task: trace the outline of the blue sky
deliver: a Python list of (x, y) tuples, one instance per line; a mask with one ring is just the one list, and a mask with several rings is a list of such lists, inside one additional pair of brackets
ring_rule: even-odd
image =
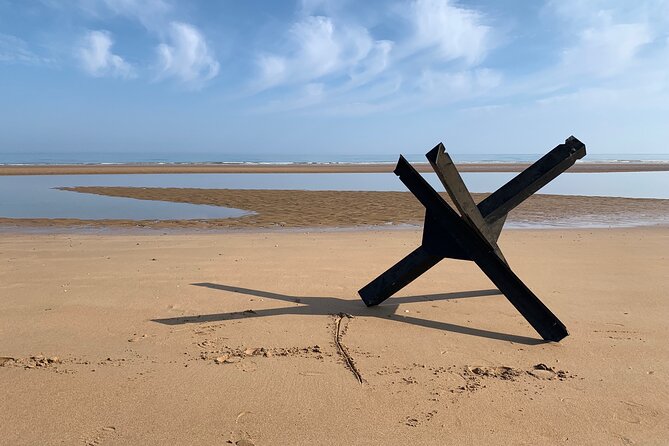
[(376, 0), (231, 1), (111, 0), (0, 0), (0, 152), (91, 151), (127, 152), (312, 153), (422, 153), (442, 140), (453, 153), (541, 153), (573, 133), (587, 144), (591, 153), (668, 153), (669, 132), (669, 0), (610, 1)]

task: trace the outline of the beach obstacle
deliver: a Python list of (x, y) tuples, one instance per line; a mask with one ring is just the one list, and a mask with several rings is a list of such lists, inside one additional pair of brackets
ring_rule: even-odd
[(421, 245), (389, 269), (360, 290), (359, 294), (367, 306), (378, 305), (400, 290), (445, 258), (474, 261), (479, 267), (539, 334), (547, 341), (559, 341), (568, 335), (566, 327), (512, 271), (497, 244), (500, 233), (510, 211), (570, 167), (586, 154), (586, 147), (581, 141), (571, 136), (482, 201), (476, 204), (442, 143), (427, 153), (426, 157), (458, 210), (459, 214), (438, 194), (404, 157), (400, 157), (394, 172), (426, 209)]

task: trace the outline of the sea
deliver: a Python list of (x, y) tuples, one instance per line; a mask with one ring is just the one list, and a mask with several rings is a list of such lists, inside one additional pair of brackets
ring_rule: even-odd
[[(252, 189), (402, 191), (406, 188), (393, 173), (330, 173), (268, 174), (155, 174), (131, 175), (118, 174), (92, 175), (0, 176), (0, 217), (17, 219), (52, 218), (91, 220), (192, 220), (239, 217), (251, 211), (223, 207), (100, 196), (59, 190), (63, 187), (98, 186)], [(60, 153), (0, 153), (0, 165), (45, 165), (68, 164), (102, 165), (107, 164), (176, 164), (207, 163), (230, 164), (343, 164), (396, 163), (396, 155), (379, 155), (271, 154), (261, 155), (198, 153), (193, 154), (64, 152)], [(659, 199), (669, 199), (669, 171), (649, 172), (564, 173), (538, 192), (552, 194)], [(489, 172), (466, 172), (461, 175), (471, 192), (492, 192), (515, 176), (515, 173)], [(540, 158), (541, 154), (453, 154), (455, 163), (530, 163)], [(600, 163), (669, 163), (669, 154), (589, 154), (586, 161)], [(620, 226), (629, 224), (630, 219), (579, 222), (569, 221), (568, 226)], [(435, 174), (422, 174), (438, 190), (443, 189)], [(425, 162), (424, 154), (404, 155), (411, 162)], [(638, 221), (633, 224), (667, 224), (669, 216), (664, 216), (661, 221)]]
[[(312, 153), (228, 153), (224, 154), (210, 152), (176, 153), (154, 152), (125, 152), (113, 153), (93, 151), (89, 152), (16, 152), (0, 153), (0, 165), (14, 165), (101, 164), (208, 164), (362, 164), (393, 163), (397, 161), (398, 154), (334, 154)], [(538, 159), (544, 154), (467, 154), (449, 153), (455, 163), (529, 163)], [(669, 163), (669, 154), (633, 154), (588, 154), (586, 158), (576, 162), (617, 163)], [(403, 154), (409, 162), (426, 162), (424, 154), (410, 154)]]

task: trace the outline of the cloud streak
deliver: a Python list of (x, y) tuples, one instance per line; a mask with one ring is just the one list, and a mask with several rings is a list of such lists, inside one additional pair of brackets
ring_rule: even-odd
[(119, 16), (138, 21), (146, 28), (150, 30), (157, 31), (165, 25), (167, 15), (173, 10), (173, 6), (168, 1), (162, 0), (82, 0), (81, 5), (85, 11), (95, 16), (102, 17), (111, 13), (112, 15)]
[(36, 54), (30, 49), (28, 43), (16, 36), (0, 33), (0, 63), (16, 64), (35, 65), (49, 64), (51, 62), (49, 59)]
[[(288, 109), (315, 107), (325, 103), (337, 109), (377, 110), (406, 103), (409, 99), (425, 103), (433, 102), (434, 93), (444, 98), (437, 88), (442, 88), (451, 93), (450, 99), (464, 100), (476, 94), (474, 86), (481, 82), (491, 82), (493, 70), (476, 70), (491, 49), (491, 28), (484, 23), (484, 15), (476, 10), (459, 6), (448, 0), (412, 0), (387, 9), (383, 18), (398, 24), (392, 39), (375, 37), (371, 28), (351, 20), (349, 16), (339, 16), (334, 12), (329, 16), (303, 15), (287, 29), (288, 44), (278, 50), (259, 54), (257, 58), (258, 75), (254, 92), (272, 91), (276, 94), (285, 93), (285, 98), (273, 100), (273, 104), (282, 104)], [(319, 0), (302, 3), (302, 12), (336, 11)], [(377, 91), (377, 84), (387, 91), (387, 85), (398, 86), (384, 96), (366, 94), (364, 90)], [(320, 84), (319, 95), (307, 94), (309, 100), (305, 100), (305, 86), (316, 83)], [(359, 103), (371, 100), (376, 103), (365, 106)], [(354, 107), (346, 107), (346, 102), (359, 104)]]

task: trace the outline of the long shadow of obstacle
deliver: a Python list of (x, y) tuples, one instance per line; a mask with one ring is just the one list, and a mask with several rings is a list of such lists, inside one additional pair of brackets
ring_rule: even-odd
[(151, 321), (167, 325), (176, 325), (225, 321), (253, 317), (266, 317), (282, 315), (318, 315), (327, 316), (339, 313), (345, 313), (353, 316), (368, 317), (377, 317), (434, 329), (498, 340), (508, 341), (528, 345), (535, 345), (545, 343), (546, 341), (513, 334), (502, 333), (437, 321), (421, 319), (415, 317), (395, 314), (399, 304), (408, 303), (437, 301), (488, 296), (498, 296), (502, 294), (496, 289), (401, 297), (392, 299), (391, 303), (367, 308), (357, 300), (349, 300), (332, 297), (314, 297), (292, 296), (265, 291), (221, 284), (207, 283), (194, 283), (190, 285), (264, 298), (290, 302), (293, 306), (287, 307), (239, 312), (220, 313), (155, 319)]

